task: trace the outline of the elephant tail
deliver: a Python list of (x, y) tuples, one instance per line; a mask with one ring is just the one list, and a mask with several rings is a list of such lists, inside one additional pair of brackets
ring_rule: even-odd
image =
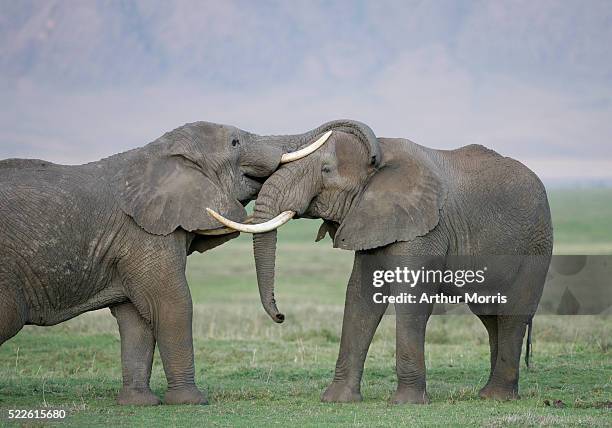
[(527, 324), (527, 339), (526, 344), (525, 359), (525, 363), (528, 368), (530, 367), (530, 359), (532, 348), (532, 328), (533, 318), (531, 318)]

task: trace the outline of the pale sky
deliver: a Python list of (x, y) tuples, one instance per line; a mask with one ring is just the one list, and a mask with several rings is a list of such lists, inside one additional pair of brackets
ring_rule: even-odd
[(336, 118), (353, 118), (369, 124), (378, 136), (407, 138), (430, 147), (449, 149), (472, 143), (479, 143), (524, 162), (547, 181), (571, 179), (612, 179), (612, 1), (429, 1), (415, 2), (219, 1), (36, 1), (0, 0), (0, 157), (36, 157), (62, 163), (82, 163), (145, 144), (183, 123), (199, 120), (230, 124), (261, 134), (299, 133)]

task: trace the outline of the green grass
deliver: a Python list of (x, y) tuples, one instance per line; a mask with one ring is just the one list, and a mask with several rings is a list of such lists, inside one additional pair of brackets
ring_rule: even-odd
[(554, 228), (555, 252), (559, 254), (612, 254), (612, 188), (595, 188), (593, 189), (555, 189), (548, 192)]
[[(11, 408), (66, 407), (70, 415), (66, 422), (75, 426), (115, 425), (148, 426), (219, 425), (227, 426), (288, 425), (310, 426), (335, 424), (373, 426), (408, 424), (425, 425), (519, 426), (540, 425), (610, 426), (610, 410), (603, 404), (611, 399), (612, 359), (610, 353), (611, 318), (590, 316), (571, 317), (537, 316), (534, 326), (534, 362), (531, 369), (521, 368), (521, 400), (510, 402), (479, 401), (476, 394), (488, 375), (488, 346), (485, 330), (474, 316), (433, 316), (428, 327), (426, 353), (429, 392), (433, 403), (426, 406), (391, 406), (387, 402), (395, 387), (394, 362), (394, 317), (385, 315), (368, 355), (362, 390), (365, 402), (353, 404), (321, 404), (318, 398), (331, 379), (339, 345), (345, 286), (352, 262), (352, 253), (332, 249), (329, 240), (313, 243), (319, 222), (299, 220), (282, 229), (279, 238), (277, 301), (288, 318), (282, 326), (272, 323), (259, 305), (249, 236), (241, 237), (207, 253), (189, 257), (188, 276), (195, 305), (194, 326), (197, 384), (207, 391), (212, 405), (145, 408), (116, 406), (114, 401), (121, 384), (120, 346), (116, 325), (108, 310), (93, 312), (51, 328), (28, 327), (0, 348), (0, 424), (7, 423), (2, 413)], [(555, 227), (555, 253), (612, 253), (612, 190), (597, 189), (592, 191), (552, 191), (550, 197)], [(165, 381), (160, 359), (156, 354), (151, 386), (160, 397), (165, 393)], [(563, 400), (565, 408), (544, 405), (544, 401)]]

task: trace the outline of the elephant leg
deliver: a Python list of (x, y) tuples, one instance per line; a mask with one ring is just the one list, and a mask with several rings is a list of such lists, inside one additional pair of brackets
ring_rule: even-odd
[(496, 360), (494, 369), (488, 382), (481, 390), (479, 394), (480, 398), (489, 398), (501, 400), (515, 399), (519, 398), (518, 391), (519, 370), (521, 350), (527, 322), (528, 318), (524, 316), (510, 315), (501, 315), (497, 317), (498, 341), (498, 347)]
[(428, 305), (427, 313), (415, 314), (405, 313), (405, 309), (398, 309), (396, 304), (396, 369), (398, 380), (397, 390), (391, 398), (391, 404), (403, 404), (407, 403), (418, 404), (426, 404), (430, 402), (426, 389), (426, 373), (424, 353), (425, 335), (426, 327), (433, 305)]
[(124, 303), (110, 308), (112, 314), (117, 320), (121, 338), (121, 351), (123, 387), (118, 396), (117, 402), (122, 405), (157, 405), (161, 403), (158, 397), (150, 390), (149, 383), (155, 347), (155, 340), (151, 326), (142, 318), (132, 303)]
[(0, 345), (16, 335), (23, 327), (27, 320), (28, 313), (26, 303), (22, 292), (12, 287), (8, 287), (0, 282)]
[(168, 384), (168, 388), (164, 398), (165, 404), (209, 404), (204, 395), (195, 385), (194, 354), (192, 336), (192, 302), (184, 271), (184, 259), (178, 260), (172, 255), (162, 254), (153, 258), (155, 266), (150, 269), (139, 267), (137, 278), (130, 278), (127, 294), (142, 317), (149, 321), (159, 350)]
[(362, 374), (367, 353), (377, 327), (387, 308), (387, 304), (372, 304), (372, 294), (361, 291), (361, 266), (360, 255), (356, 254), (351, 277), (348, 284), (346, 296), (339, 354), (337, 361), (333, 380), (323, 394), (321, 399), (325, 402), (350, 402), (362, 400), (360, 389)]
[(484, 325), (487, 331), (489, 340), (490, 350), (490, 368), (489, 383), (495, 367), (497, 358), (498, 350), (498, 320), (496, 315), (478, 315), (478, 317)]
[[(433, 303), (395, 303), (396, 319), (396, 370), (398, 381), (397, 389), (390, 399), (392, 404), (426, 404), (430, 402), (426, 389), (426, 372), (424, 351), (426, 326), (433, 309)], [(446, 261), (443, 255), (445, 250), (437, 247), (437, 241), (423, 238), (412, 243), (401, 243), (397, 245), (401, 258), (394, 258), (397, 264), (416, 271), (422, 268), (427, 269), (442, 269)], [(422, 294), (432, 295), (439, 290), (439, 284), (415, 284), (410, 293), (419, 299)], [(406, 291), (404, 286), (395, 284), (393, 294)]]
[(541, 256), (526, 256), (523, 260), (518, 275), (515, 279), (512, 288), (515, 292), (510, 296), (513, 306), (499, 308), (504, 312), (497, 316), (497, 353), (494, 367), (488, 382), (480, 391), (479, 395), (483, 398), (491, 398), (500, 400), (515, 399), (519, 398), (518, 389), (520, 358), (526, 327), (536, 310), (543, 288), (549, 263), (549, 256), (543, 255)]

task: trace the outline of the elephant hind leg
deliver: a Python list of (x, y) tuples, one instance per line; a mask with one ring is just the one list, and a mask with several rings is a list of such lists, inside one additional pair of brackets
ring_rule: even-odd
[(0, 345), (16, 335), (23, 327), (27, 321), (28, 313), (26, 302), (22, 292), (14, 288), (8, 287), (0, 282)]
[(518, 388), (520, 357), (522, 345), (527, 323), (530, 318), (520, 315), (501, 315), (497, 317), (498, 333), (498, 347), (497, 356), (494, 368), (488, 383), (479, 393), (481, 398), (489, 398), (501, 400), (515, 399), (519, 397), (518, 392)]
[(121, 338), (121, 352), (123, 387), (118, 396), (117, 402), (122, 405), (157, 405), (161, 403), (159, 399), (150, 389), (149, 384), (155, 346), (155, 340), (151, 326), (142, 318), (133, 304), (128, 302), (110, 308), (112, 314), (117, 320)]
[(490, 349), (490, 366), (489, 383), (492, 377), (495, 367), (497, 358), (498, 350), (498, 324), (497, 315), (478, 315), (478, 317), (486, 328), (488, 334)]
[(522, 347), (527, 325), (532, 319), (541, 295), (545, 280), (549, 262), (549, 256), (527, 256), (523, 263), (512, 287), (513, 292), (511, 299), (513, 306), (506, 308), (499, 308), (503, 313), (497, 316), (497, 353), (494, 366), (488, 383), (480, 392), (480, 396), (484, 398), (490, 398), (503, 400), (519, 398), (518, 389), (520, 358)]

